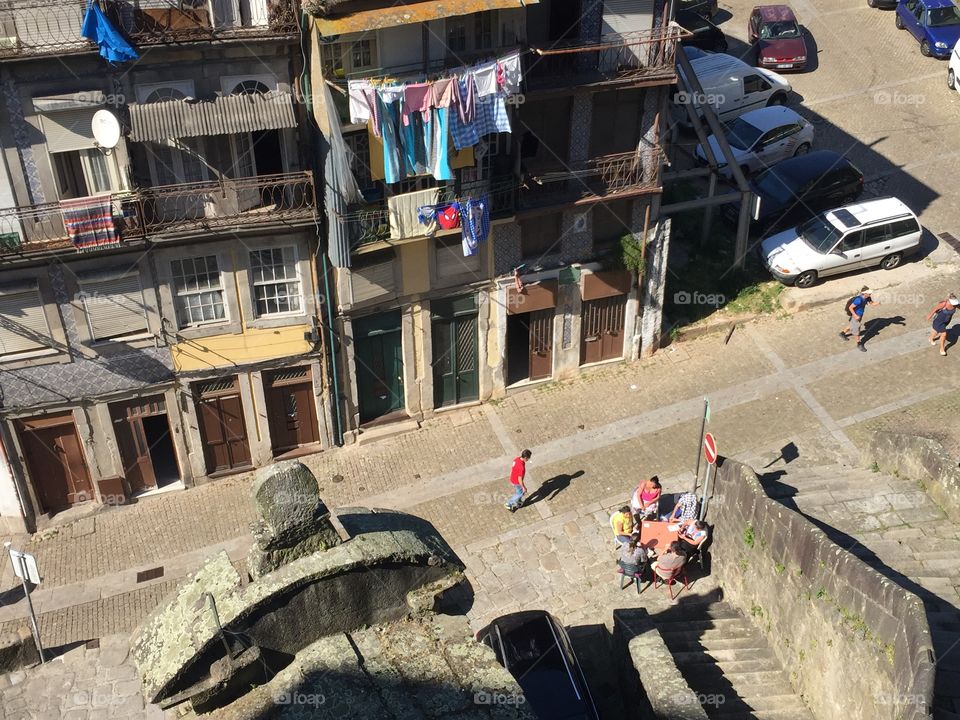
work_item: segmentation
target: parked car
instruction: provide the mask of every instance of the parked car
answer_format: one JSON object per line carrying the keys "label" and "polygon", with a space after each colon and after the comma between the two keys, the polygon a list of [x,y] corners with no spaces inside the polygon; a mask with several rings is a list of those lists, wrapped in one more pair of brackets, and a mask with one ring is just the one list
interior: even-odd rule
{"label": "parked car", "polygon": [[952,0],[901,0],[896,8],[895,23],[897,28],[907,30],[919,41],[921,54],[941,58],[949,57],[952,49],[960,39],[960,10]]}
{"label": "parked car", "polygon": [[718,11],[718,0],[677,0],[675,7],[677,12],[684,11],[691,11],[708,18],[712,19]]}
{"label": "parked car", "polygon": [[960,85],[957,80],[960,75],[960,40],[955,44],[951,54],[948,66],[947,81],[948,88],[960,91]]}
{"label": "parked car", "polygon": [[498,660],[515,678],[523,691],[524,698],[538,717],[553,720],[598,720],[598,715],[583,672],[564,628],[546,611],[535,610],[515,613],[499,617],[476,634],[477,639],[492,648]]}
{"label": "parked car", "polygon": [[751,13],[748,23],[748,36],[756,54],[756,66],[773,68],[780,70],[803,70],[807,65],[807,50],[804,35],[791,8],[786,5],[756,6]]}
{"label": "parked car", "polygon": [[[793,110],[782,106],[772,106],[751,111],[725,124],[725,135],[737,163],[746,174],[768,167],[779,161],[792,156],[806,154],[812,147],[814,136],[814,126]],[[724,162],[719,143],[714,135],[709,135],[708,140],[722,176],[732,177],[732,169]],[[707,158],[702,146],[698,144],[695,153],[700,164],[707,164]]]}
{"label": "parked car", "polygon": [[728,46],[726,37],[722,31],[708,19],[692,11],[680,10],[676,12],[676,21],[682,27],[693,34],[693,38],[686,38],[681,41],[682,46],[691,46],[714,52],[725,52]]}
{"label": "parked car", "polygon": [[915,214],[899,199],[887,197],[870,200],[821,213],[800,225],[765,239],[761,245],[761,257],[765,266],[777,280],[803,288],[813,285],[819,278],[876,266],[889,270],[900,265],[904,256],[919,250],[922,231]]}
{"label": "parked car", "polygon": [[[852,203],[862,194],[864,183],[863,174],[847,159],[832,151],[821,150],[781,161],[753,178],[750,186],[759,201],[759,210],[752,224],[752,230],[761,233],[799,223],[826,209]],[[726,219],[736,223],[739,213],[739,204],[726,205],[723,214]]]}
{"label": "parked car", "polygon": [[[712,53],[692,60],[691,65],[703,89],[704,98],[696,98],[685,92],[676,92],[672,112],[674,120],[689,127],[689,118],[682,104],[691,102],[697,106],[710,104],[722,122],[726,122],[751,110],[770,105],[785,105],[791,87],[787,80],[768,69],[752,67],[738,58],[722,53]],[[682,70],[678,73],[683,76]]]}

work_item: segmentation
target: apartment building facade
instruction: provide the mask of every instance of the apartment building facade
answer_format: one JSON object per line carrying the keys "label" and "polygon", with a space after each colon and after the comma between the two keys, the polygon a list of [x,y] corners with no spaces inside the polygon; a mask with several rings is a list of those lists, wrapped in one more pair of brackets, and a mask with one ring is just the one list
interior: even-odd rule
{"label": "apartment building facade", "polygon": [[[298,5],[290,0],[226,0],[145,4],[111,0],[96,4],[95,22],[105,23],[138,57],[111,64],[118,47],[99,47],[80,34],[85,18],[80,6],[37,3],[0,9],[0,146],[0,432],[7,457],[0,468],[0,523],[7,532],[34,528],[47,517],[85,503],[122,503],[145,494],[186,487],[290,455],[322,449],[331,443],[322,338],[317,329],[322,302],[315,261],[319,239],[317,193],[295,85],[301,61]],[[113,147],[101,146],[93,124],[104,121],[105,110],[123,130]]]}
{"label": "apartment building facade", "polygon": [[[315,115],[322,130],[329,258],[336,287],[337,360],[343,427],[348,439],[379,423],[410,418],[417,420],[448,407],[498,397],[516,388],[566,377],[589,365],[638,357],[644,297],[636,270],[621,262],[623,238],[632,238],[648,266],[664,271],[667,226],[658,215],[662,158],[661,135],[670,83],[675,81],[676,30],[669,25],[669,3],[658,0],[610,0],[600,3],[572,0],[464,0],[458,3],[423,2],[391,4],[343,2],[304,3],[312,14],[310,79]],[[446,112],[450,127],[449,168],[417,167],[420,125],[414,108],[427,85],[434,103],[421,122],[436,126]],[[462,112],[468,92],[497,101],[496,120],[472,134]],[[489,228],[474,248],[466,209],[478,201],[489,215]],[[453,205],[461,221],[431,226],[429,218],[449,214]],[[401,172],[392,171],[391,143],[399,145]],[[446,110],[444,94],[452,78],[457,95]],[[417,123],[409,145],[405,141],[407,114]],[[400,112],[395,128],[380,114]],[[659,326],[655,307],[646,324]]]}

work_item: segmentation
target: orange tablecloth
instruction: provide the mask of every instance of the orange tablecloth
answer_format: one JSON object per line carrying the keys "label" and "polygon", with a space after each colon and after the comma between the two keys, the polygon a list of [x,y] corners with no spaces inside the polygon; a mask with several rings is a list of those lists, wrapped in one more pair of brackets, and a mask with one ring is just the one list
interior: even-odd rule
{"label": "orange tablecloth", "polygon": [[678,539],[678,534],[680,527],[680,523],[676,522],[650,521],[644,521],[640,523],[640,530],[639,541],[641,546],[646,549],[654,549],[658,555],[664,552],[670,543]]}

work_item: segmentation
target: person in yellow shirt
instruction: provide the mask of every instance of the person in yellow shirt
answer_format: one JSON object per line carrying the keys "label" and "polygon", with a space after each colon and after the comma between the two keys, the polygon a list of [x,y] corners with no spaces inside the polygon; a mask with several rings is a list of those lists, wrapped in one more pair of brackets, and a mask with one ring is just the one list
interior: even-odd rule
{"label": "person in yellow shirt", "polygon": [[634,531],[634,521],[630,506],[622,506],[620,510],[612,515],[610,521],[616,540],[621,543],[628,543]]}

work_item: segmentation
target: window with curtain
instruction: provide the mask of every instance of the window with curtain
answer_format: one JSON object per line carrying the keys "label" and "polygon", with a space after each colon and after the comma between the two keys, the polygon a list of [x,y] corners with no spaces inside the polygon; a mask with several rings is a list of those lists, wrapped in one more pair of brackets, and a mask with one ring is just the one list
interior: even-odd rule
{"label": "window with curtain", "polygon": [[254,250],[250,252],[250,264],[254,303],[257,317],[297,313],[302,312],[301,287],[297,266],[296,250],[292,247],[277,248]]}

